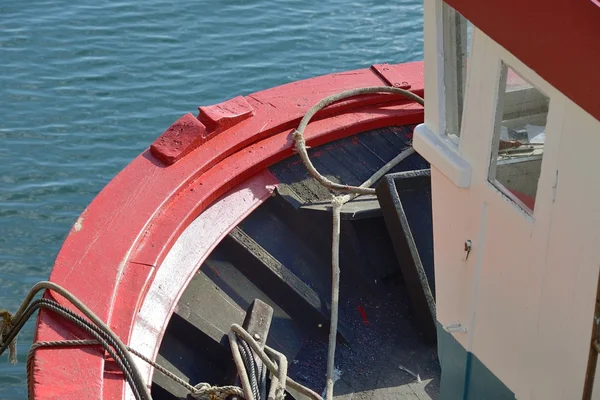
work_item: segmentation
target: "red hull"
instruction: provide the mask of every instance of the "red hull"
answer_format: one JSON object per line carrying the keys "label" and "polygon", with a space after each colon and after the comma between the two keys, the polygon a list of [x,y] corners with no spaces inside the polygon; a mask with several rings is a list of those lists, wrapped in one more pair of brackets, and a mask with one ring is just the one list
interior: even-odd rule
{"label": "red hull", "polygon": [[[423,63],[410,63],[400,65],[380,65],[367,69],[329,75],[292,83],[202,109],[199,123],[188,117],[169,130],[111,181],[82,214],[72,229],[59,253],[50,279],[66,288],[86,304],[115,331],[124,342],[137,348],[142,345],[150,356],[155,357],[170,315],[185,287],[177,287],[157,297],[152,284],[157,275],[182,274],[179,270],[165,270],[164,259],[181,233],[209,207],[222,211],[229,217],[217,220],[202,233],[204,259],[226,233],[270,195],[277,181],[265,168],[292,155],[291,131],[311,106],[328,95],[354,88],[385,84],[406,87],[423,96]],[[36,399],[120,399],[125,398],[126,386],[121,374],[99,348],[80,349],[39,349],[33,363],[31,390]],[[316,146],[371,129],[394,125],[416,124],[423,121],[423,107],[395,96],[378,95],[361,97],[329,107],[305,132],[308,145]],[[41,341],[86,338],[85,334],[44,310],[38,320],[35,339]],[[143,306],[157,301],[168,313],[164,317],[141,321],[138,313]],[[146,334],[143,343],[131,343],[133,329],[143,323]],[[185,271],[181,281],[188,282],[195,270]],[[151,369],[144,372],[150,385]]]}

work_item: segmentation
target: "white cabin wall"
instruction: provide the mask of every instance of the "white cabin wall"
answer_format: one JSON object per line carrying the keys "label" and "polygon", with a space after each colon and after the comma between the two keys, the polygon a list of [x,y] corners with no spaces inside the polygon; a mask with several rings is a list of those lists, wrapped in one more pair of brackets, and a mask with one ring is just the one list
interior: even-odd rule
{"label": "white cabin wall", "polygon": [[564,96],[544,82],[533,76],[534,72],[527,69],[528,79],[538,87],[544,86],[544,89],[552,99],[551,109],[548,115],[547,132],[542,168],[538,183],[537,196],[530,240],[525,244],[530,247],[525,267],[521,272],[523,280],[527,283],[528,287],[524,292],[518,294],[524,305],[524,316],[525,320],[522,326],[516,328],[522,335],[522,341],[521,352],[515,364],[516,379],[513,388],[520,398],[529,399],[537,397],[532,397],[532,391],[538,385],[547,385],[545,380],[552,376],[548,369],[544,368],[545,373],[536,370],[539,366],[539,355],[534,345],[539,339],[537,329],[542,288],[544,283],[543,279],[547,257],[547,249],[552,221],[554,202],[555,182],[562,131],[562,123],[564,112]]}
{"label": "white cabin wall", "polygon": [[[519,376],[521,354],[528,345],[522,329],[527,323],[527,297],[531,288],[526,276],[531,265],[540,264],[532,249],[532,242],[540,236],[545,237],[549,214],[545,213],[534,222],[533,218],[493,186],[488,180],[488,174],[496,112],[499,99],[498,95],[501,67],[501,58],[498,46],[479,30],[475,38],[476,47],[472,53],[473,71],[467,91],[465,130],[462,136],[464,157],[469,159],[472,169],[471,195],[475,204],[472,214],[484,213],[480,231],[463,233],[478,238],[473,268],[479,278],[471,307],[472,318],[469,331],[469,350],[477,356],[503,383],[516,393]],[[545,153],[544,163],[551,162]],[[543,176],[538,184],[543,186]],[[536,211],[541,210],[538,202]],[[539,86],[540,82],[531,82]]]}
{"label": "white cabin wall", "polygon": [[[551,98],[542,171],[539,181],[535,211],[532,218],[487,182],[491,137],[481,133],[493,131],[485,128],[492,114],[478,108],[473,120],[481,120],[478,129],[469,130],[480,136],[466,139],[463,147],[472,167],[472,192],[482,194],[481,205],[486,211],[485,247],[478,250],[483,253],[478,282],[474,322],[471,326],[471,350],[520,398],[543,399],[571,399],[581,397],[587,362],[600,259],[598,248],[600,227],[600,182],[596,173],[599,169],[600,123],[538,76],[495,42],[479,33],[478,46],[487,48],[477,56],[497,65],[503,60]],[[485,83],[474,80],[480,87],[479,96],[498,98]],[[490,64],[488,80],[493,79],[497,82],[498,74]]]}
{"label": "white cabin wall", "polygon": [[[455,339],[464,346],[466,350],[471,350],[472,344],[471,332],[474,315],[473,304],[477,303],[479,272],[477,266],[481,264],[481,259],[478,253],[486,221],[485,217],[487,213],[485,207],[481,207],[481,199],[474,195],[473,186],[477,184],[477,171],[471,168],[470,187],[466,190],[458,189],[441,174],[432,175],[434,221],[435,227],[434,231],[437,302],[437,316],[442,326],[457,321],[468,330],[466,334],[460,333],[454,334]],[[482,153],[473,148],[473,142],[468,136],[494,125],[491,121],[464,118],[460,144],[460,157],[472,167],[485,159],[489,158],[488,151]],[[468,81],[482,81],[481,73],[486,70],[487,57],[477,57],[477,54],[485,53],[484,43],[479,40],[479,32],[474,28],[472,53]],[[495,98],[482,98],[480,94],[466,89],[465,114],[483,115],[492,112],[495,106]],[[466,240],[473,242],[473,249],[467,259],[464,249]],[[443,265],[443,274],[438,273]]]}
{"label": "white cabin wall", "polygon": [[564,399],[581,398],[589,351],[600,260],[600,189],[598,148],[600,148],[600,123],[568,99],[564,99],[564,110],[563,131],[558,160],[558,178],[550,230],[546,250],[545,264],[540,276],[543,280],[536,323],[532,330],[533,345],[536,351],[530,372],[537,375],[539,383],[549,379],[541,371],[545,369],[551,371],[549,384],[531,387],[532,398],[559,398]]}
{"label": "white cabin wall", "polygon": [[[470,254],[468,260],[464,249],[465,237],[462,232],[476,230],[479,223],[479,217],[456,219],[455,215],[470,215],[470,210],[472,206],[468,190],[457,190],[456,186],[432,164],[431,171],[432,193],[432,203],[434,226],[434,255],[436,290],[436,307],[437,319],[442,326],[457,322],[466,327],[470,317],[470,310],[472,301],[475,275],[469,261],[473,259],[474,253]],[[458,333],[453,336],[464,348],[468,349],[468,335]]]}
{"label": "white cabin wall", "polygon": [[[443,325],[459,321],[467,333],[453,333],[454,338],[467,350],[472,352],[521,399],[581,399],[588,355],[600,260],[600,156],[600,123],[479,30],[474,29],[463,123],[459,147],[452,147],[444,137],[441,101],[430,94],[442,96],[439,66],[439,48],[434,46],[432,27],[441,23],[434,12],[441,1],[425,0],[425,44],[427,105],[424,125],[415,130],[415,149],[431,162],[436,277],[437,319]],[[488,182],[488,175],[501,60],[550,97],[546,140],[534,214],[530,215]],[[471,240],[474,248],[466,261],[464,250],[465,240]],[[461,171],[468,171],[468,180],[457,179]]]}
{"label": "white cabin wall", "polygon": [[[415,129],[414,148],[431,163],[432,199],[433,216],[436,226],[434,230],[434,260],[436,271],[436,298],[448,299],[436,304],[437,319],[442,326],[457,322],[462,324],[469,319],[469,310],[472,299],[473,275],[465,266],[464,238],[460,235],[448,234],[452,231],[462,232],[479,223],[477,219],[467,218],[458,221],[451,216],[458,214],[467,215],[471,206],[470,202],[469,191],[457,189],[457,187],[468,187],[470,180],[469,165],[460,157],[459,145],[445,136],[445,100],[442,23],[444,15],[441,0],[429,0],[424,2],[424,41],[426,107],[424,124]],[[456,340],[467,348],[466,335],[455,335]]]}
{"label": "white cabin wall", "polygon": [[[474,30],[473,47],[467,93],[463,131],[461,135],[461,154],[471,165],[471,184],[468,193],[470,205],[464,214],[453,214],[454,219],[466,218],[479,219],[479,223],[462,232],[462,238],[472,240],[474,249],[467,266],[474,278],[471,301],[467,309],[469,316],[467,321],[466,349],[474,354],[504,383],[513,391],[517,379],[516,368],[523,345],[523,335],[514,327],[523,325],[525,321],[522,296],[528,289],[526,281],[521,277],[530,257],[528,243],[532,233],[532,218],[488,182],[488,173],[497,103],[501,64],[495,47],[481,31]],[[438,298],[438,304],[446,300]]]}

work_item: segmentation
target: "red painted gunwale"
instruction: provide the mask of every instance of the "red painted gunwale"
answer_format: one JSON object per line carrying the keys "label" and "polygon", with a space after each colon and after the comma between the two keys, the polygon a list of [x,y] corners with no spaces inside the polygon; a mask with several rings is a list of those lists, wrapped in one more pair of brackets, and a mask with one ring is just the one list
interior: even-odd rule
{"label": "red painted gunwale", "polygon": [[[152,295],[148,291],[167,254],[179,236],[192,221],[224,194],[248,188],[250,178],[264,172],[267,167],[293,154],[291,132],[308,108],[327,95],[358,87],[401,84],[418,94],[423,95],[423,64],[419,62],[397,65],[379,65],[372,68],[328,75],[288,84],[249,95],[243,99],[253,108],[253,115],[211,136],[173,164],[166,166],[147,149],[110,182],[84,211],[69,233],[57,257],[50,279],[68,289],[86,304],[117,333],[125,343],[129,343],[137,321],[138,312]],[[31,390],[35,399],[123,399],[127,388],[121,374],[99,349],[90,347],[83,349],[39,349],[34,357]],[[363,131],[391,125],[415,124],[423,121],[423,107],[392,95],[359,97],[333,106],[318,116],[305,132],[308,145],[316,146]],[[83,333],[48,312],[41,312],[37,322],[35,340],[44,341],[87,337]],[[157,332],[154,343],[144,343],[152,356],[156,356],[167,321],[157,321],[153,329]],[[231,212],[243,215],[256,206],[256,202],[239,202]],[[183,287],[163,299],[165,307],[173,311]],[[223,233],[216,232],[212,240],[217,243]],[[261,200],[265,193],[260,190],[255,194]]]}

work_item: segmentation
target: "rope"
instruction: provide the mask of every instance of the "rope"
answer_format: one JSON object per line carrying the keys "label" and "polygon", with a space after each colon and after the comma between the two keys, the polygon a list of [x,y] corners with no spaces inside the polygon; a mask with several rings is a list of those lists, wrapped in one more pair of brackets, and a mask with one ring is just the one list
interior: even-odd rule
{"label": "rope", "polygon": [[268,369],[265,365],[261,363],[260,385],[260,398],[262,399],[266,399],[267,397],[267,385]]}
{"label": "rope", "polygon": [[[32,301],[33,297],[30,293],[40,290],[39,284],[33,287],[26,299],[27,305],[22,305],[17,313],[13,316],[9,322],[3,322],[2,339],[0,343],[0,355],[15,342],[18,333],[35,311],[41,308],[47,309],[70,321],[81,328],[95,339],[89,340],[68,340],[37,342],[32,345],[27,356],[27,376],[28,398],[32,399],[31,386],[31,375],[33,358],[35,351],[41,348],[56,347],[66,347],[100,345],[114,360],[123,373],[126,380],[131,388],[136,400],[144,400],[143,391],[149,391],[144,385],[141,389],[137,384],[134,378],[135,374],[140,374],[129,355],[131,353],[148,363],[162,373],[187,389],[193,398],[201,400],[223,400],[232,395],[244,398],[242,390],[235,386],[227,386],[219,387],[204,383],[193,386],[128,346],[124,346],[125,352],[118,345],[119,338],[109,329],[105,329],[89,321],[53,300],[43,298]],[[68,293],[67,300],[74,299],[73,303],[81,303],[78,299],[56,284],[51,285],[60,288],[63,293]]]}
{"label": "rope", "polygon": [[249,346],[244,340],[239,343],[241,344],[240,351],[245,367],[248,372],[251,388],[254,398],[260,399],[259,378],[260,373],[260,369],[255,360],[252,351]]}
{"label": "rope", "polygon": [[[110,355],[115,361],[124,374],[126,380],[131,387],[133,394],[136,399],[143,399],[138,387],[132,377],[131,371],[135,368],[130,365],[119,348],[114,348],[113,332],[108,333],[103,331],[70,310],[51,300],[42,298],[35,301],[26,309],[20,321],[16,324],[11,332],[11,336],[15,337],[18,332],[35,311],[40,308],[46,308],[58,314],[79,326],[95,339]],[[7,348],[4,346],[0,346],[0,355]],[[28,382],[30,382],[30,374],[31,370],[28,369]],[[41,343],[50,343],[58,345],[61,341],[57,343],[46,342]],[[28,383],[28,390],[32,387]],[[31,393],[29,393],[29,398],[32,398]]]}
{"label": "rope", "polygon": [[243,399],[242,392],[240,388],[236,386],[224,386],[220,387],[216,386],[212,386],[207,383],[200,383],[194,387],[194,391],[190,394],[192,398],[199,400],[225,400],[232,396],[237,396]]}
{"label": "rope", "polygon": [[[117,335],[112,332],[109,327],[84,304],[78,299],[62,287],[52,282],[45,281],[35,284],[31,289],[12,320],[13,325],[18,325],[36,294],[43,289],[49,289],[59,294],[67,300],[79,310],[103,332],[110,336],[114,344],[115,350],[119,350],[123,358],[124,363],[127,367],[131,376],[132,382],[130,382],[134,394],[138,391],[136,399],[143,400],[152,400],[151,396],[138,370],[132,366],[134,365],[133,360],[126,347]],[[0,349],[1,354],[5,349]]]}
{"label": "rope", "polygon": [[239,387],[231,385],[225,386],[212,386],[207,383],[200,383],[194,386],[193,386],[168,370],[145,356],[136,350],[128,346],[128,350],[142,360],[147,363],[166,376],[182,386],[189,391],[192,398],[200,400],[216,400],[225,399],[232,395],[244,399],[242,390]]}
{"label": "rope", "polygon": [[[240,388],[236,386],[212,386],[207,383],[201,383],[193,386],[165,368],[146,357],[142,354],[134,349],[128,346],[128,350],[133,354],[152,366],[158,371],[182,386],[189,391],[192,398],[200,400],[224,400],[233,395],[243,398],[243,394]],[[60,341],[36,342],[31,347],[27,359],[27,369],[31,371],[31,366],[33,359],[34,352],[39,348],[50,347],[77,347],[89,345],[98,345],[101,343],[96,340],[64,340]],[[30,385],[30,377],[28,373],[28,388]]]}
{"label": "rope", "polygon": [[[232,324],[229,336],[229,341],[233,356],[236,366],[243,363],[239,352],[238,337],[246,341],[251,348],[269,370],[273,376],[277,376],[277,382],[272,378],[271,387],[278,386],[277,393],[284,397],[286,385],[300,393],[314,400],[323,400],[322,397],[310,389],[296,382],[287,376],[287,361],[284,355],[266,345],[263,350],[247,331],[237,324]],[[240,372],[240,377],[242,381],[242,388],[244,392],[246,400],[256,400],[252,397],[249,382],[244,383],[244,378]],[[267,355],[267,351],[274,358],[278,359],[279,366]],[[276,396],[273,400],[278,400],[283,397],[278,398]]]}
{"label": "rope", "polygon": [[332,201],[333,226],[332,253],[332,289],[330,327],[328,347],[327,372],[325,398],[329,400],[333,399],[335,359],[339,305],[339,285],[340,279],[339,250],[341,230],[340,226],[341,210],[344,204],[362,194],[375,194],[375,189],[370,187],[375,183],[396,165],[414,152],[412,147],[405,150],[385,165],[359,187],[335,183],[319,173],[312,163],[308,154],[306,143],[304,136],[304,131],[311,119],[318,111],[335,102],[351,97],[364,94],[385,92],[402,95],[424,106],[424,100],[412,92],[402,89],[390,87],[368,87],[351,90],[326,97],[310,109],[302,119],[297,129],[293,130],[293,138],[295,142],[295,149],[301,158],[310,175],[326,188],[334,191],[348,193],[342,196],[333,196]]}
{"label": "rope", "polygon": [[339,254],[341,209],[344,204],[344,199],[335,195],[332,200],[333,228],[332,251],[332,289],[331,310],[329,340],[327,366],[326,395],[326,399],[333,399],[333,390],[335,382],[333,377],[337,332],[338,319],[339,299],[339,287],[340,277]]}
{"label": "rope", "polygon": [[[340,196],[334,196],[332,200],[333,227],[332,252],[332,290],[331,309],[327,367],[326,394],[326,399],[333,399],[333,390],[335,382],[334,377],[334,369],[335,351],[336,347],[339,306],[339,288],[340,276],[339,253],[341,230],[341,212],[343,205],[350,201],[359,195],[358,193],[353,193]],[[360,186],[360,188],[366,188],[370,187],[400,162],[416,151],[411,147],[402,152],[392,160],[385,165]]]}
{"label": "rope", "polygon": [[271,357],[276,359],[279,369],[276,376],[274,376],[275,382],[272,386],[269,400],[274,399],[283,399],[285,396],[285,391],[287,383],[291,381],[287,376],[288,365],[286,357],[284,355],[269,347],[265,348],[267,354]]}
{"label": "rope", "polygon": [[0,345],[1,347],[4,343],[8,343],[9,353],[9,362],[14,365],[17,361],[16,338],[10,341],[9,342],[7,338],[9,333],[12,328],[12,315],[6,310],[0,310],[0,318],[3,318],[0,321]]}
{"label": "rope", "polygon": [[302,119],[298,127],[293,133],[293,138],[295,142],[295,150],[300,156],[306,168],[313,177],[326,188],[340,192],[347,193],[370,194],[375,194],[375,189],[368,187],[359,187],[335,183],[319,173],[312,163],[308,155],[304,134],[306,127],[314,115],[320,110],[331,104],[344,99],[364,94],[383,93],[389,93],[401,95],[414,101],[423,106],[425,101],[419,96],[407,90],[392,87],[382,86],[380,87],[370,87],[354,89],[329,96],[323,99],[309,110]]}
{"label": "rope", "polygon": [[229,332],[228,336],[230,347],[235,365],[238,372],[244,397],[247,400],[255,400],[251,385],[249,379],[248,373],[239,348],[238,342],[232,327],[232,331]]}

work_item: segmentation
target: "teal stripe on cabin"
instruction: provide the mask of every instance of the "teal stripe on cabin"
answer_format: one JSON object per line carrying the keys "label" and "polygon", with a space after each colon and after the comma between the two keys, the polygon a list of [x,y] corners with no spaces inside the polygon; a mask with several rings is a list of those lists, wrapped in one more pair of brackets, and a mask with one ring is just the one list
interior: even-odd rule
{"label": "teal stripe on cabin", "polygon": [[440,400],[510,400],[515,399],[514,393],[497,377],[473,354],[469,352],[449,333],[444,330],[441,325],[437,323],[438,352],[441,368]]}

